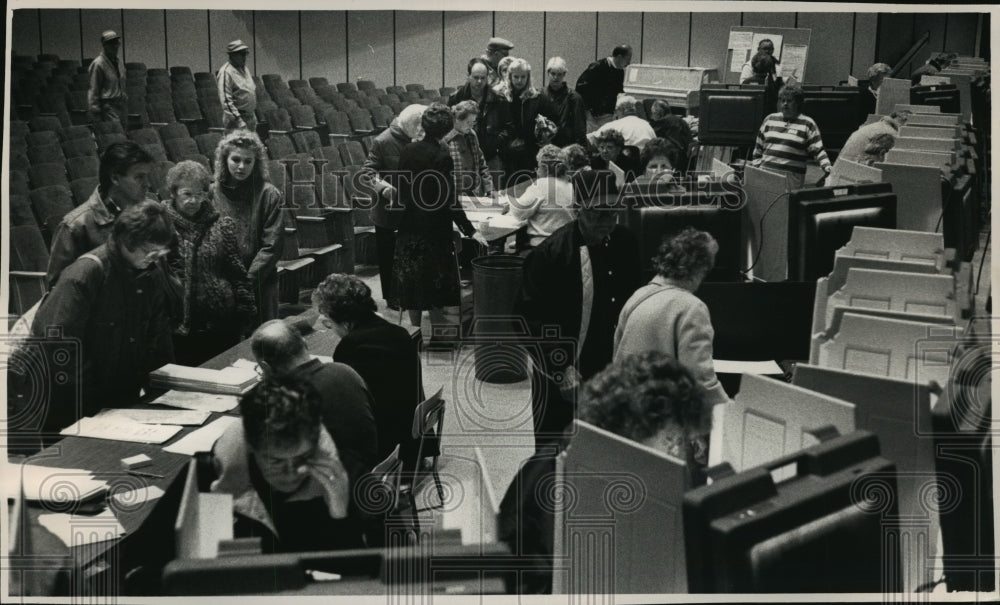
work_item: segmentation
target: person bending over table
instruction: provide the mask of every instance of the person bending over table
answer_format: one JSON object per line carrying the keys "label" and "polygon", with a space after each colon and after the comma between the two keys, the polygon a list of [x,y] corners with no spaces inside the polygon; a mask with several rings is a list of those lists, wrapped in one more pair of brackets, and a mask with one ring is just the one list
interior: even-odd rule
{"label": "person bending over table", "polygon": [[[116,220],[106,242],[82,256],[66,268],[41,302],[31,327],[32,338],[47,339],[51,329],[61,330],[58,340],[76,339],[79,343],[79,360],[69,359],[69,368],[77,361],[78,372],[68,372],[69,380],[62,384],[56,374],[48,386],[47,410],[43,426],[47,429],[61,429],[77,420],[77,404],[83,417],[93,415],[103,408],[127,407],[137,403],[148,373],[173,360],[171,330],[163,287],[154,264],[167,253],[174,238],[174,228],[165,208],[158,202],[149,200],[124,209]],[[11,397],[16,401],[23,385],[13,370],[11,374]],[[32,349],[27,348],[15,354],[31,355]]]}
{"label": "person bending over table", "polygon": [[349,513],[351,506],[351,485],[339,449],[321,419],[320,396],[310,384],[285,378],[267,377],[240,400],[241,423],[232,425],[214,444],[213,453],[218,478],[211,485],[211,491],[233,495],[234,537],[260,537],[263,553],[312,551],[363,547],[362,526]]}
{"label": "person bending over table", "polygon": [[278,316],[278,283],[277,264],[284,246],[284,222],[282,218],[283,193],[269,182],[266,149],[257,134],[246,130],[236,130],[225,135],[217,146],[215,161],[215,183],[213,187],[213,204],[222,217],[229,217],[234,221],[241,260],[248,269],[247,274],[252,284],[258,315],[253,326]]}
{"label": "person bending over table", "polygon": [[753,154],[753,165],[786,175],[789,180],[789,188],[793,190],[803,188],[807,162],[810,158],[818,163],[825,173],[829,174],[832,165],[824,149],[820,131],[813,119],[800,112],[803,99],[803,91],[799,84],[787,84],[779,90],[777,105],[778,112],[766,116],[758,133]]}
{"label": "person bending over table", "polygon": [[[414,469],[417,463],[418,440],[412,437],[411,428],[415,408],[424,398],[421,364],[417,345],[405,328],[389,322],[376,313],[376,306],[369,287],[357,277],[343,274],[331,274],[313,291],[312,300],[321,316],[323,324],[341,337],[333,355],[334,361],[351,367],[363,378],[371,392],[374,404],[373,409],[378,438],[377,460],[383,460],[390,454],[397,444],[401,445],[401,456],[406,471]],[[425,443],[425,456],[434,456],[437,452],[437,440]]]}
{"label": "person bending over table", "polygon": [[178,163],[167,172],[166,181],[171,197],[165,206],[178,234],[177,244],[168,256],[168,262],[182,285],[182,319],[174,334],[174,345],[177,362],[184,365],[197,366],[239,342],[256,316],[252,287],[237,243],[235,223],[231,217],[221,217],[210,201],[211,174],[201,164],[189,160]]}
{"label": "person bending over table", "polygon": [[[435,102],[422,115],[422,125],[426,136],[421,140],[410,143],[402,149],[398,168],[404,178],[399,191],[399,199],[404,209],[397,236],[394,264],[395,293],[401,308],[408,311],[411,324],[419,327],[423,310],[430,310],[432,326],[444,324],[444,307],[455,307],[460,304],[459,274],[451,226],[453,221],[466,237],[471,237],[486,247],[488,241],[472,225],[457,199],[452,175],[453,163],[448,151],[441,145],[441,139],[453,128],[453,118],[450,108]],[[435,342],[445,347],[455,343]]]}
{"label": "person bending over table", "polygon": [[523,255],[540,244],[549,236],[564,225],[574,220],[574,197],[573,186],[566,177],[565,153],[554,145],[546,145],[539,152],[536,159],[538,164],[536,171],[538,178],[520,197],[506,205],[505,210],[512,216],[522,221],[527,221],[525,241],[517,241],[517,251]]}

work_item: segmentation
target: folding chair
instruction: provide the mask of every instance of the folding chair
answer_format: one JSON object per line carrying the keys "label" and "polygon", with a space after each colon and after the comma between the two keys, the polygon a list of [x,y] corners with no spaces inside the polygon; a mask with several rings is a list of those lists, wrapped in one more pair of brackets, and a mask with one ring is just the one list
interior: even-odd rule
{"label": "folding chair", "polygon": [[423,509],[418,509],[415,500],[415,494],[420,478],[420,466],[422,462],[427,440],[433,438],[440,439],[445,409],[445,401],[442,397],[443,387],[433,395],[416,406],[411,432],[412,437],[419,440],[416,461],[416,467],[410,474],[410,480],[408,492],[412,508],[412,517],[415,524],[419,527],[418,512],[440,508],[444,506],[444,492],[438,469],[438,464],[440,453],[434,455],[429,471],[434,481],[438,496],[439,504]]}

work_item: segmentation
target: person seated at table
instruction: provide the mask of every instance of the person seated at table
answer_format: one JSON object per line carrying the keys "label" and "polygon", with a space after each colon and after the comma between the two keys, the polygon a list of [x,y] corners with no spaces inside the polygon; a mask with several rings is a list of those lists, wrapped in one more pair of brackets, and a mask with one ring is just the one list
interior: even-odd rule
{"label": "person seated at table", "polygon": [[[42,300],[31,327],[31,336],[40,340],[55,338],[56,343],[74,340],[79,343],[79,359],[68,359],[68,381],[61,382],[55,372],[48,384],[34,386],[47,389],[45,428],[60,429],[78,420],[77,411],[88,417],[105,408],[127,407],[137,403],[149,372],[173,361],[171,330],[163,285],[155,267],[156,261],[167,253],[176,233],[165,208],[158,202],[147,200],[124,209],[113,224],[107,242],[84,254],[63,270],[53,287]],[[17,398],[20,392],[15,376],[11,396]],[[52,362],[46,359],[25,360],[35,364]],[[35,348],[25,348],[22,354],[31,355]]]}
{"label": "person seated at table", "polygon": [[281,320],[269,320],[256,329],[251,337],[251,350],[263,376],[297,381],[310,385],[319,395],[320,416],[324,425],[336,444],[352,487],[379,462],[377,432],[373,414],[374,402],[366,383],[356,371],[343,363],[325,362],[311,356],[304,338],[293,326]]}
{"label": "person seated at table", "polygon": [[321,422],[322,397],[309,383],[266,375],[262,382],[241,398],[239,407],[242,422],[231,425],[216,442],[212,451],[218,478],[211,485],[211,492],[226,493],[233,495],[234,537],[260,537],[263,553],[312,551],[364,547],[363,525],[352,513],[352,485],[343,459],[344,453],[327,430],[327,422]]}
{"label": "person seated at table", "polygon": [[555,145],[545,145],[536,156],[538,164],[536,171],[538,178],[522,195],[505,206],[505,211],[515,218],[526,222],[526,241],[518,242],[517,249],[518,253],[526,253],[538,245],[559,228],[575,219],[573,185],[566,177],[565,154]]}
{"label": "person seated at table", "polygon": [[177,244],[168,256],[168,264],[181,283],[183,316],[180,325],[175,329],[174,342],[176,361],[184,365],[196,366],[237,344],[246,334],[256,315],[253,292],[246,268],[240,257],[235,224],[231,217],[222,217],[211,203],[211,176],[206,168],[197,162],[188,160],[178,163],[167,172],[166,181],[171,198],[165,206],[177,233]]}
{"label": "person seated at table", "polygon": [[[371,296],[371,289],[360,279],[352,275],[332,274],[325,278],[313,292],[312,299],[324,325],[341,337],[332,356],[335,362],[349,366],[357,372],[367,384],[372,395],[374,405],[373,410],[378,440],[377,460],[385,459],[397,444],[401,445],[400,455],[407,470],[415,468],[418,442],[412,437],[411,430],[415,407],[424,399],[421,363],[417,344],[405,329],[384,319],[376,313],[376,305]],[[425,443],[425,452],[428,457],[437,454],[437,439]]]}
{"label": "person seated at table", "polygon": [[[657,351],[617,359],[583,385],[578,408],[580,420],[686,461],[692,460],[696,451],[695,438],[707,431],[711,421],[703,401],[704,391],[688,371],[674,359]],[[500,504],[497,522],[498,539],[506,544],[516,557],[536,556],[552,563],[554,537],[554,506],[539,495],[557,493],[560,488],[556,480],[555,462],[559,450],[548,450],[535,454],[522,465],[509,486]],[[522,574],[519,585],[507,589],[524,594],[550,593],[552,589],[552,571],[550,567]],[[559,449],[573,444],[569,439],[563,439]]]}
{"label": "person seated at table", "polygon": [[624,137],[617,130],[604,128],[593,141],[597,151],[597,155],[592,155],[590,165],[593,170],[610,170],[610,164],[614,163],[624,174],[624,180],[618,183],[619,187],[632,180],[640,173],[639,166],[639,149],[633,146],[626,146]]}
{"label": "person seated at table", "polygon": [[659,193],[682,193],[686,191],[678,182],[679,171],[674,168],[681,162],[682,152],[673,142],[660,138],[656,138],[649,142],[640,154],[643,176],[638,179],[639,182],[646,182],[655,186],[655,191]]}
{"label": "person seated at table", "polygon": [[679,163],[675,163],[675,168],[686,173],[693,137],[691,126],[683,117],[672,114],[669,103],[663,99],[657,99],[651,104],[649,120],[656,136],[673,142],[682,152]]}
{"label": "person seated at table", "polygon": [[563,148],[567,170],[566,178],[570,180],[579,172],[585,170],[591,170],[590,164],[591,160],[586,148],[579,144],[572,144]]}

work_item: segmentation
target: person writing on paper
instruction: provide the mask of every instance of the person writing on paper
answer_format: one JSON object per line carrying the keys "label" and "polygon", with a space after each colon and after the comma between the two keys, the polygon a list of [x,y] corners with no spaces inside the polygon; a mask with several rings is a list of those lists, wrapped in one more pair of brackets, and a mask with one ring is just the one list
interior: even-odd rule
{"label": "person writing on paper", "polygon": [[[67,267],[41,302],[31,327],[31,337],[43,340],[58,332],[58,341],[76,340],[79,344],[79,357],[64,361],[73,371],[68,376],[53,372],[52,384],[43,385],[48,396],[44,427],[58,430],[76,421],[77,405],[84,416],[94,415],[102,408],[128,407],[137,403],[149,372],[173,361],[171,330],[163,287],[154,264],[167,253],[175,235],[173,225],[163,205],[150,199],[124,209],[113,224],[107,242],[84,254]],[[28,360],[29,365],[11,364],[11,398],[17,399],[19,393],[14,368],[35,366],[48,360]]]}
{"label": "person writing on paper", "polygon": [[[614,339],[614,359],[618,360],[630,355],[652,351],[658,351],[675,359],[690,372],[706,391],[705,402],[707,408],[719,403],[730,401],[714,371],[712,347],[714,334],[707,306],[693,294],[714,266],[718,245],[710,234],[688,227],[672,237],[665,238],[654,261],[657,274],[650,283],[636,291],[625,304],[619,317]],[[700,442],[699,458],[700,464],[707,464],[707,433]]]}
{"label": "person writing on paper", "polygon": [[528,187],[520,197],[509,202],[509,214],[518,220],[526,221],[526,240],[517,242],[517,252],[523,255],[543,242],[546,238],[564,225],[574,220],[574,195],[573,188],[566,175],[567,170],[564,152],[554,145],[546,145],[539,152],[536,159],[538,164],[536,171],[538,179]]}
{"label": "person writing on paper", "polygon": [[212,451],[218,478],[211,485],[211,492],[232,494],[235,517],[234,537],[260,537],[263,553],[314,551],[365,547],[361,525],[350,513],[352,492],[348,472],[341,458],[342,454],[321,419],[320,395],[309,384],[265,376],[263,381],[240,399],[241,423],[233,424],[216,442]]}
{"label": "person writing on paper", "polygon": [[172,167],[165,176],[171,198],[165,206],[178,235],[176,246],[168,256],[168,263],[182,284],[182,317],[174,335],[176,361],[182,365],[196,366],[235,345],[247,334],[249,326],[256,316],[253,294],[245,266],[241,260],[233,219],[221,216],[210,203],[212,178],[207,169],[197,162],[185,160]]}
{"label": "person writing on paper", "polygon": [[807,161],[811,159],[819,164],[823,171],[828,174],[831,169],[831,164],[823,146],[821,134],[815,122],[801,111],[803,92],[799,84],[786,84],[778,93],[777,112],[766,116],[759,130],[753,154],[753,165],[787,175],[789,182],[789,189],[794,190],[803,188]]}
{"label": "person writing on paper", "polygon": [[475,130],[479,111],[478,104],[472,100],[465,100],[458,103],[451,108],[454,120],[453,129],[442,140],[442,144],[449,150],[453,163],[453,176],[456,194],[460,196],[487,196],[492,194],[494,190],[492,177]]}
{"label": "person writing on paper", "polygon": [[[579,418],[585,422],[689,463],[688,469],[697,468],[692,464],[697,448],[697,437],[706,433],[710,422],[703,399],[704,393],[689,371],[672,358],[657,351],[650,351],[617,360],[595,375],[583,386],[579,404]],[[538,495],[557,493],[561,487],[557,484],[555,467],[556,451],[538,452],[525,461],[510,484],[500,504],[497,520],[498,541],[504,542],[515,556],[538,556],[551,563],[554,540],[554,507]],[[548,567],[522,574],[519,587],[522,594],[550,593],[552,589],[552,569]],[[700,475],[692,476],[694,486],[699,485]]]}

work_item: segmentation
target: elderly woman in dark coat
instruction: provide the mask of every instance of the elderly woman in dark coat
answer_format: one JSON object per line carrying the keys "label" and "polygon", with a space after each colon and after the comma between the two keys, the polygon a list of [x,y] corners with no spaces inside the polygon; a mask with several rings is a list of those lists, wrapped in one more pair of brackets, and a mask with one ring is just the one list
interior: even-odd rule
{"label": "elderly woman in dark coat", "polygon": [[224,136],[216,149],[215,170],[216,181],[213,187],[214,206],[222,217],[230,217],[235,225],[241,260],[248,267],[247,274],[252,284],[258,316],[251,327],[278,316],[278,287],[277,264],[284,246],[284,223],[282,216],[283,194],[269,182],[266,151],[259,137],[250,131],[236,130]]}
{"label": "elderly woman in dark coat", "polygon": [[166,181],[171,198],[165,205],[177,232],[177,245],[168,258],[172,271],[181,280],[183,315],[174,335],[175,354],[178,363],[195,366],[238,343],[256,314],[252,289],[237,241],[235,223],[231,217],[221,217],[210,201],[212,177],[202,165],[193,161],[181,161],[167,173]]}
{"label": "elderly woman in dark coat", "polygon": [[458,306],[460,299],[458,267],[452,236],[452,222],[466,235],[486,246],[486,238],[476,231],[458,202],[453,181],[453,162],[449,153],[441,144],[441,139],[453,128],[453,118],[450,108],[435,102],[423,113],[422,120],[424,139],[408,144],[402,151],[398,168],[404,179],[400,186],[399,199],[405,210],[398,230],[394,264],[395,286],[401,308],[408,311],[412,325],[420,326],[422,311],[430,310],[432,324],[443,322],[443,306]]}

